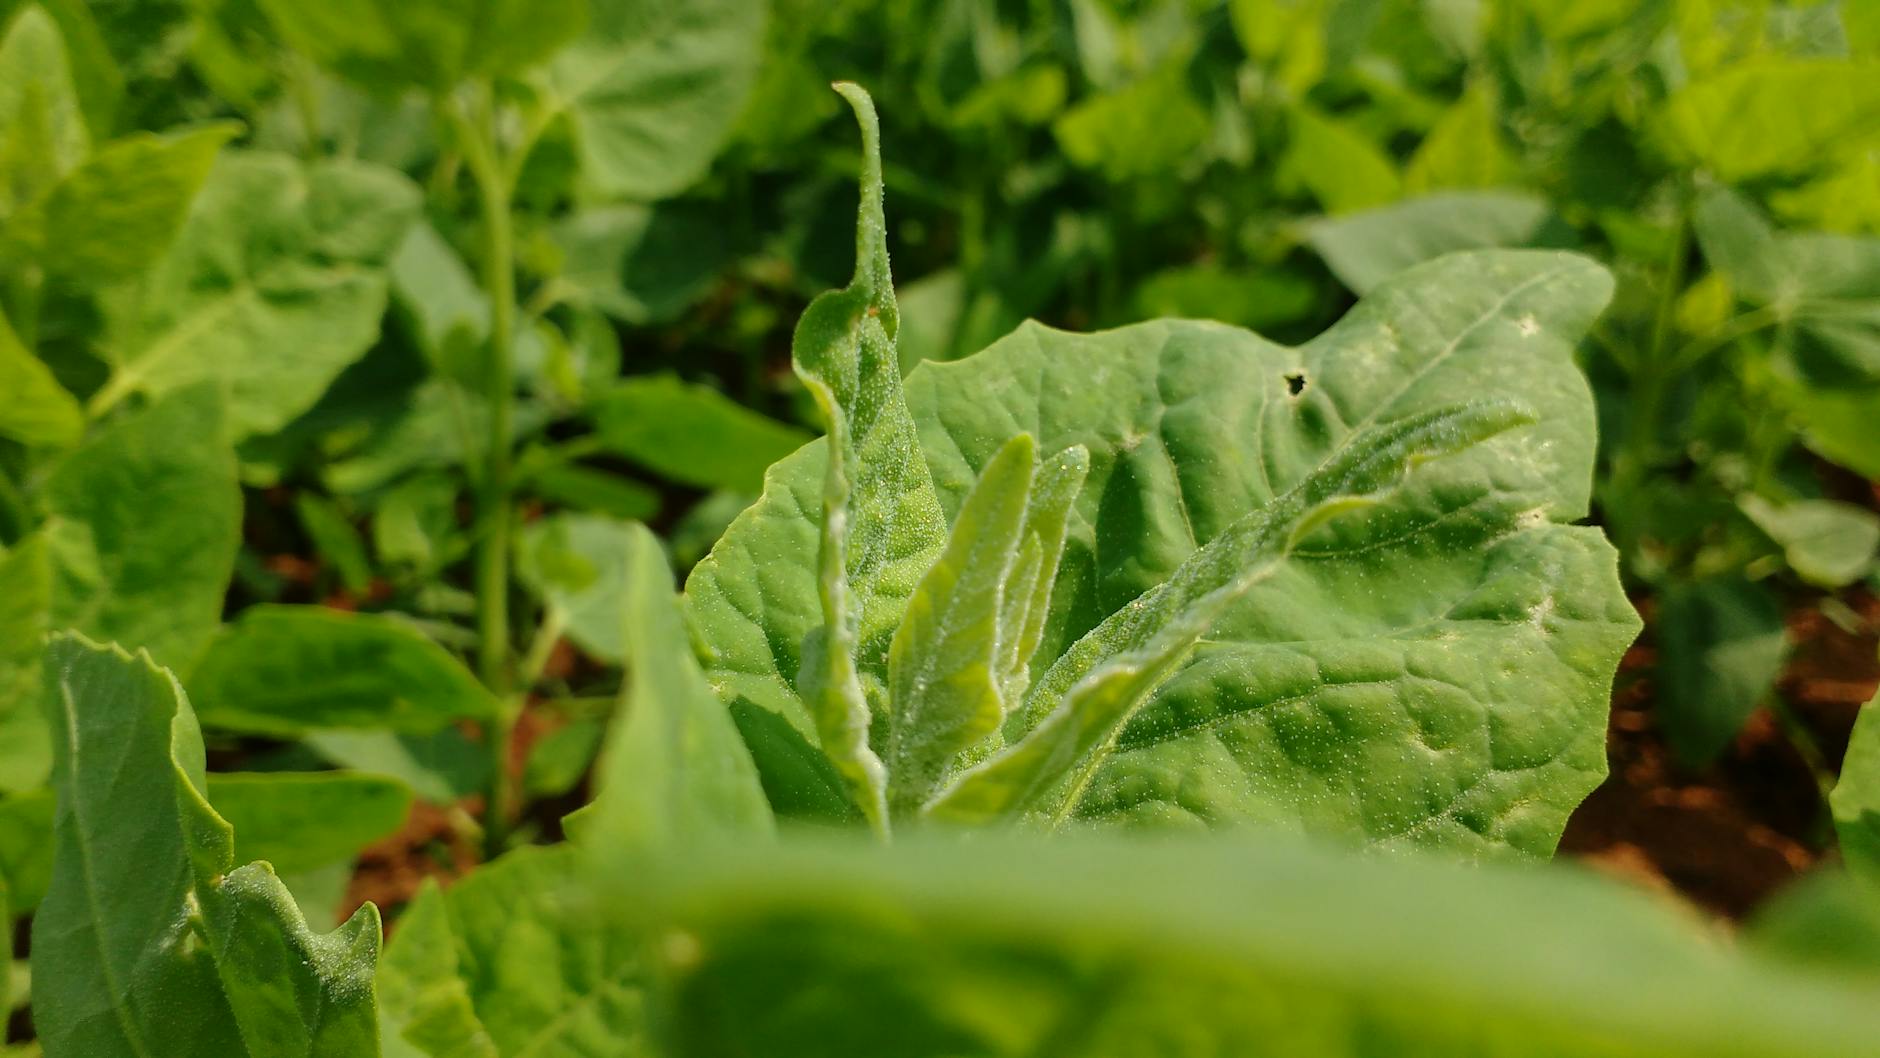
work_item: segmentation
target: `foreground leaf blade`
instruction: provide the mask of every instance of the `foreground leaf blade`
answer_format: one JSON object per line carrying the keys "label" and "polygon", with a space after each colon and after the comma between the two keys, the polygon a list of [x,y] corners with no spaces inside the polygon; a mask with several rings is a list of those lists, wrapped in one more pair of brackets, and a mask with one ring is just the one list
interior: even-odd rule
{"label": "foreground leaf blade", "polygon": [[631,525],[622,604],[628,679],[623,691],[624,713],[609,733],[598,771],[591,830],[582,832],[583,841],[606,856],[638,856],[718,838],[764,836],[772,830],[771,810],[729,711],[713,695],[697,666],[672,586],[672,576],[657,538],[645,526]]}
{"label": "foreground leaf blade", "polygon": [[690,940],[665,955],[658,1021],[674,1058],[748,1053],[781,1058],[830,1054],[834,1045],[910,1058],[974,1055],[1237,1055],[1277,1058],[1425,1055],[1447,1058],[1803,1058],[1868,1052],[1880,1034],[1880,1013],[1863,983],[1792,968],[1724,943],[1656,898],[1584,872],[1458,866],[1422,856],[1341,856],[1270,837],[1233,841],[1023,840],[983,834],[971,841],[909,841],[888,849],[810,841],[753,854],[726,849],[675,864],[654,883],[651,923]]}
{"label": "foreground leaf blade", "polygon": [[216,1054],[310,1058],[352,1058],[378,1050],[372,976],[380,943],[377,911],[368,904],[337,932],[313,934],[270,867],[263,862],[233,869],[233,832],[203,798],[204,750],[193,713],[173,677],[149,661],[62,634],[48,651],[47,695],[55,716],[55,877],[33,925],[34,1015],[49,1058]]}

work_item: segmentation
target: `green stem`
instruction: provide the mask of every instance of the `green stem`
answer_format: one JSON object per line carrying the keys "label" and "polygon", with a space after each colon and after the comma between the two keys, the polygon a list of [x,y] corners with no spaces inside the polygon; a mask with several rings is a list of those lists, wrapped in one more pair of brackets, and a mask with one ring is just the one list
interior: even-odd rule
{"label": "green stem", "polygon": [[482,282],[490,302],[489,356],[485,371],[490,423],[477,504],[475,571],[479,676],[502,704],[501,714],[491,723],[486,739],[492,767],[485,807],[485,841],[492,855],[505,845],[515,794],[508,764],[509,746],[522,703],[514,693],[514,673],[511,662],[508,567],[512,520],[513,344],[516,310],[514,240],[510,208],[513,186],[510,169],[498,157],[491,90],[485,85],[479,93],[479,112],[473,120],[458,106],[452,112],[478,196],[483,225]]}

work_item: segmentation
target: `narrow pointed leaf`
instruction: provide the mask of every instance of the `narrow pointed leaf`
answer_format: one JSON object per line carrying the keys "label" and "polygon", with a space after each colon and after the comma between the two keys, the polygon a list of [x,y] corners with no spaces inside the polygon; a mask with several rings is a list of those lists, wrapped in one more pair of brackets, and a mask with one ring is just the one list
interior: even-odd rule
{"label": "narrow pointed leaf", "polygon": [[174,678],[144,657],[61,634],[49,645],[45,692],[54,717],[57,806],[53,879],[35,920],[32,950],[35,1022],[49,1058],[149,1058],[153,1055],[348,1058],[378,1053],[372,977],[379,946],[378,913],[369,903],[334,934],[314,934],[266,862],[234,869],[232,830],[204,800],[204,749],[194,715]]}
{"label": "narrow pointed leaf", "polygon": [[672,576],[657,538],[644,526],[631,525],[622,601],[628,681],[624,689],[624,713],[615,723],[603,751],[591,824],[584,840],[605,855],[641,855],[714,838],[764,836],[772,830],[772,813],[729,711],[714,697],[697,664],[672,585]]}
{"label": "narrow pointed leaf", "polygon": [[916,809],[942,780],[957,755],[997,729],[1004,717],[999,668],[1003,652],[999,629],[1004,597],[1023,533],[1035,464],[1035,445],[1029,434],[1019,434],[1004,446],[984,470],[962,506],[945,547],[916,590],[890,648],[889,688],[891,705],[887,758],[890,780],[890,805],[898,815]]}
{"label": "narrow pointed leaf", "polygon": [[826,754],[850,785],[853,799],[878,826],[884,814],[884,770],[867,740],[870,723],[882,710],[880,689],[886,676],[888,644],[917,583],[944,543],[945,524],[903,395],[895,339],[899,324],[886,246],[878,119],[867,93],[855,85],[837,86],[854,109],[862,131],[864,154],[855,274],[848,288],[819,295],[804,312],[793,337],[794,366],[829,422],[818,575],[822,628],[804,650],[813,660],[800,674],[805,700]]}
{"label": "narrow pointed leaf", "polygon": [[1044,635],[1052,595],[1065,547],[1070,515],[1090,469],[1087,448],[1077,444],[1057,454],[1039,467],[1026,516],[1025,535],[1027,545],[1037,556],[1037,570],[1026,575],[1027,593],[1009,592],[1001,619],[1001,643],[1005,651],[1002,659],[1005,702],[1008,710],[1018,702],[1028,686],[1031,661]]}

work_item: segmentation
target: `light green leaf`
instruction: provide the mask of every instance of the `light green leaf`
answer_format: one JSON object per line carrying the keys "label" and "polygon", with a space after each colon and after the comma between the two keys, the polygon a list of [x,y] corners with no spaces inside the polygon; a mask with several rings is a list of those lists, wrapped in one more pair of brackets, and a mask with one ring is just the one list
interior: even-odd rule
{"label": "light green leaf", "polygon": [[0,391],[8,395],[0,405],[0,435],[30,445],[65,447],[76,443],[83,432],[83,415],[76,400],[58,381],[47,366],[22,344],[4,314],[0,312]]}
{"label": "light green leaf", "polygon": [[1275,177],[1283,187],[1302,189],[1310,193],[1327,213],[1339,214],[1378,206],[1398,198],[1401,192],[1401,181],[1389,156],[1348,124],[1325,116],[1302,104],[1290,111],[1290,139]]}
{"label": "light green leaf", "polygon": [[1800,176],[1873,147],[1880,131],[1880,67],[1873,63],[1833,59],[1762,58],[1729,65],[1715,74],[1684,87],[1667,101],[1656,120],[1655,133],[1678,158],[1731,182],[1782,175]]}
{"label": "light green leaf", "polygon": [[575,304],[592,307],[635,327],[671,321],[706,294],[734,253],[722,218],[711,209],[684,203],[669,203],[654,207],[633,202],[580,210],[558,223],[548,232],[561,256],[561,266],[552,281]]}
{"label": "light green leaf", "polygon": [[189,679],[204,723],[214,728],[291,737],[319,728],[373,728],[416,735],[433,732],[459,719],[484,719],[495,715],[499,705],[456,658],[409,624],[388,616],[345,612],[314,606],[262,605],[248,608],[216,637]]}
{"label": "light green leaf", "polygon": [[1541,236],[1554,218],[1541,198],[1514,192],[1478,191],[1434,194],[1370,211],[1309,223],[1304,238],[1348,288],[1361,295],[1402,270],[1454,251],[1505,247],[1512,248],[1542,245]]}
{"label": "light green leaf", "polygon": [[518,73],[544,61],[582,29],[589,6],[581,0],[408,0],[390,5],[368,0],[331,0],[313,5],[290,0],[258,0],[279,35],[297,51],[368,88],[383,90],[414,86],[440,95],[466,79]]}
{"label": "light green leaf", "polygon": [[629,530],[620,600],[628,678],[622,690],[622,709],[609,732],[596,773],[597,792],[584,842],[607,857],[654,854],[725,836],[747,840],[771,833],[772,812],[729,713],[713,694],[693,656],[691,641],[673,588],[672,575],[657,538],[642,525]]}
{"label": "light green leaf", "polygon": [[220,123],[163,135],[140,133],[103,145],[54,187],[36,217],[43,234],[42,263],[49,272],[74,282],[97,285],[128,279],[156,262],[172,243],[220,148],[239,130],[234,124]]}
{"label": "light green leaf", "polygon": [[1660,594],[1656,631],[1661,658],[1656,673],[1658,694],[1653,703],[1667,741],[1685,764],[1698,767],[1710,764],[1727,745],[1772,688],[1788,651],[1780,602],[1768,588],[1733,576],[1671,584]]}
{"label": "light green leaf", "polygon": [[56,846],[52,884],[33,922],[34,1023],[49,1054],[109,1058],[166,1055],[341,1058],[377,1053],[373,976],[379,948],[379,918],[369,904],[333,934],[315,935],[265,863],[234,868],[232,830],[202,799],[204,749],[193,713],[174,678],[148,660],[61,635],[49,647],[46,692],[55,716]]}
{"label": "light green leaf", "polygon": [[[1035,672],[1083,635],[1163,582],[1194,552],[1252,511],[1263,510],[1366,432],[1475,399],[1524,405],[1540,420],[1423,467],[1384,502],[1325,526],[1216,623],[1190,661],[1133,718],[1075,810],[1082,820],[1225,825],[1266,822],[1377,844],[1438,846],[1480,855],[1550,853],[1568,812],[1602,778],[1610,676],[1639,625],[1618,584],[1615,555],[1596,530],[1569,524],[1587,513],[1594,446],[1592,398],[1571,354],[1611,290],[1605,271],[1573,254],[1493,250],[1438,258],[1377,286],[1338,325],[1296,349],[1223,325],[1169,320],[1084,336],[1028,325],[971,359],[916,368],[906,395],[939,496],[954,511],[1000,444],[1026,431],[1047,451],[1084,444],[1091,470],[1076,505]],[[687,584],[693,617],[712,650],[708,675],[722,696],[799,717],[800,641],[816,623],[817,506],[827,449],[812,445],[771,470],[764,496],[736,520]]]}
{"label": "light green leaf", "polygon": [[0,792],[19,793],[41,788],[49,775],[52,760],[50,736],[39,702],[43,640],[49,629],[53,579],[44,536],[35,534],[0,554]]}
{"label": "light green leaf", "polygon": [[595,719],[583,717],[574,719],[538,738],[530,747],[524,770],[523,789],[529,797],[560,797],[574,791],[596,758],[605,730],[604,724]]}
{"label": "light green leaf", "polygon": [[427,1055],[433,1058],[578,1058],[651,1053],[645,1035],[639,934],[608,913],[584,853],[575,846],[518,848],[443,891],[429,885],[407,910],[382,966],[383,1029],[388,1055]]}
{"label": "light green leaf", "polygon": [[388,776],[408,786],[419,797],[435,805],[447,805],[486,789],[490,763],[488,751],[454,727],[445,727],[427,734],[395,734],[387,731],[338,729],[310,732],[302,741],[305,746],[329,763],[360,772]]}
{"label": "light green leaf", "polygon": [[1863,977],[1872,985],[1880,988],[1880,892],[1872,880],[1849,871],[1823,867],[1794,880],[1758,906],[1741,934],[1752,950],[1794,963],[1830,972],[1843,981]]}
{"label": "light green leaf", "polygon": [[835,86],[854,109],[862,131],[864,155],[854,277],[847,288],[820,294],[802,314],[793,338],[793,363],[828,422],[815,591],[822,623],[793,639],[813,659],[800,673],[808,717],[824,751],[850,787],[851,797],[873,825],[885,825],[885,773],[868,740],[871,721],[885,714],[884,691],[889,643],[918,581],[939,554],[946,528],[902,389],[895,339],[900,324],[886,247],[878,121],[871,98],[857,85]]}
{"label": "light green leaf", "polygon": [[1000,680],[1007,709],[1020,701],[1030,682],[1030,670],[1049,617],[1051,599],[1065,547],[1072,511],[1089,471],[1089,453],[1080,444],[1066,449],[1045,461],[1036,476],[1026,513],[1021,561],[1035,554],[1036,561],[1014,585],[1025,590],[1007,592],[1001,606],[999,639],[1002,650]]}
{"label": "light green leaf", "polygon": [[1047,670],[1008,725],[1008,737],[1024,736],[1015,746],[964,774],[931,808],[930,815],[959,822],[976,822],[1033,811],[1045,812],[1056,825],[1076,802],[1129,719],[1227,609],[1275,572],[1301,540],[1333,517],[1370,506],[1414,466],[1440,456],[1453,454],[1534,419],[1524,408],[1504,403],[1438,409],[1365,431],[1272,503],[1241,518],[1188,557],[1168,578],[1084,635]]}
{"label": "light green leaf", "polygon": [[[1323,281],[1304,272],[1270,266],[1225,268],[1213,262],[1163,269],[1140,283],[1132,297],[1134,318],[1172,317],[1215,320],[1255,329],[1293,323],[1316,312],[1325,296]],[[913,299],[903,290],[902,303],[910,305],[909,322],[903,336],[914,332]],[[988,336],[989,341],[1008,332],[1019,321],[1015,319]],[[932,359],[948,359],[943,356],[928,356]]]}
{"label": "light green leaf", "polygon": [[183,670],[193,662],[219,622],[239,543],[241,502],[222,402],[212,386],[200,385],[178,389],[149,406],[107,423],[53,468],[42,495],[51,520],[46,530],[54,572],[52,627],[77,629],[92,637],[145,648],[161,662]]}
{"label": "light green leaf", "polygon": [[1521,166],[1504,145],[1492,95],[1478,87],[1469,91],[1445,113],[1409,160],[1404,173],[1404,188],[1411,195],[1444,188],[1473,189],[1521,184]]}
{"label": "light green leaf", "polygon": [[961,1055],[1237,1055],[1294,1058],[1397,1056],[1428,1058],[1807,1058],[1864,1053],[1880,1035],[1880,1011],[1864,983],[1796,969],[1725,943],[1664,900],[1583,871],[1460,867],[1419,857],[1347,857],[1280,842],[1045,843],[981,835],[974,842],[919,841],[882,849],[827,842],[792,843],[759,853],[727,849],[687,858],[653,880],[649,927],[686,942],[660,946],[653,971],[666,983],[653,1014],[673,1058],[760,1054],[773,1058],[857,1053],[939,1058]]}
{"label": "light green leaf", "polygon": [[13,12],[0,43],[0,216],[29,205],[40,197],[85,156],[90,143],[63,40],[56,22],[39,4],[27,4]]}
{"label": "light green leaf", "polygon": [[337,572],[340,584],[348,591],[356,595],[363,595],[371,588],[372,570],[360,532],[334,503],[312,492],[301,492],[294,499],[295,512],[313,547],[314,554],[331,569]]}
{"label": "light green leaf", "polygon": [[1163,175],[1182,168],[1199,158],[1213,128],[1208,113],[1188,90],[1182,64],[1172,64],[1121,88],[1087,97],[1058,118],[1052,128],[1061,151],[1076,165],[1098,171],[1107,179],[1117,183]]}
{"label": "light green leaf", "polygon": [[748,409],[708,387],[687,383],[667,373],[626,379],[596,398],[592,411],[601,442],[610,450],[670,479],[705,488],[720,488],[754,493],[760,489],[766,468],[812,439],[806,432]]}
{"label": "light green leaf", "polygon": [[1880,410],[1880,238],[1777,231],[1746,199],[1721,188],[1702,195],[1694,212],[1694,228],[1707,260],[1726,278],[1742,300],[1770,314],[1783,328],[1776,349],[1775,395],[1790,414],[1808,446],[1826,458],[1870,476],[1880,476],[1880,453],[1870,421]]}
{"label": "light green leaf", "polygon": [[[1001,634],[1019,637],[1023,621],[1006,618],[1007,593],[1030,597],[1032,584],[1014,578],[1025,531],[1036,460],[1035,442],[1022,432],[1005,444],[984,469],[962,505],[941,554],[919,582],[890,644],[888,686],[890,707],[885,761],[889,775],[889,807],[898,815],[912,814],[945,778],[957,756],[998,730],[1008,706],[1001,693],[1007,650]],[[1034,551],[1030,573],[1036,578],[1040,560]]]}
{"label": "light green leaf", "polygon": [[1840,588],[1859,580],[1873,567],[1876,553],[1880,546],[1880,517],[1860,506],[1828,500],[1799,500],[1778,506],[1754,494],[1745,494],[1737,502],[1747,517],[1782,547],[1788,564],[1803,580],[1818,587]]}
{"label": "light green leaf", "polygon": [[636,527],[611,517],[563,512],[534,522],[524,529],[520,544],[519,575],[554,609],[571,639],[593,657],[616,664],[624,660],[627,640],[625,599]]}
{"label": "light green leaf", "polygon": [[375,342],[386,301],[385,266],[418,208],[418,191],[397,172],[357,162],[327,161],[306,165],[282,154],[228,151],[216,164],[172,248],[144,279],[111,292],[106,299],[107,334],[103,351],[115,371],[91,404],[96,412],[135,392],[162,394],[199,380],[215,380],[227,387],[236,439],[277,430],[313,405],[333,380]]}
{"label": "light green leaf", "polygon": [[756,75],[768,6],[760,0],[691,0],[682,4],[657,0],[592,0],[588,29],[555,57],[539,80],[542,107],[565,120],[571,129],[584,183],[602,198],[656,199],[671,195],[698,181],[730,135]]}
{"label": "light green leaf", "polygon": [[398,830],[405,823],[413,793],[401,782],[384,777],[340,772],[271,772],[263,773],[215,773],[208,777],[206,795],[218,814],[238,833],[237,852],[244,859],[266,861],[281,875],[294,875],[339,863],[350,864],[362,848]]}
{"label": "light green leaf", "polygon": [[1833,817],[1843,856],[1851,870],[1870,882],[1880,885],[1880,695],[1861,708],[1853,730],[1838,782],[1830,797]]}

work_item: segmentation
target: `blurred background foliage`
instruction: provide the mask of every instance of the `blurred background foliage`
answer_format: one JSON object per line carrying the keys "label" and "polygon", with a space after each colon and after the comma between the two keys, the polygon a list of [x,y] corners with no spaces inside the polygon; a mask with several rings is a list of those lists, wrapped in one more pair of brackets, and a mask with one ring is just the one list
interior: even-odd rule
{"label": "blurred background foliage", "polygon": [[[477,644],[467,576],[487,435],[507,428],[525,528],[515,544],[530,636],[513,644],[553,718],[527,763],[525,796],[555,798],[580,783],[610,697],[605,655],[557,661],[551,650],[564,631],[579,645],[614,518],[648,519],[684,569],[758,491],[764,467],[813,435],[813,412],[788,367],[789,333],[807,298],[844,280],[853,264],[854,132],[828,82],[860,81],[880,100],[905,364],[968,356],[1028,317],[1083,330],[1167,315],[1222,319],[1288,342],[1313,336],[1384,275],[1449,250],[1494,246],[1573,247],[1615,270],[1619,295],[1581,355],[1601,409],[1596,514],[1622,549],[1628,582],[1650,616],[1652,721],[1684,767],[1709,764],[1765,704],[1825,789],[1852,709],[1825,733],[1776,694],[1798,613],[1871,646],[1880,422],[1880,3],[1723,0],[604,0],[490,5],[472,24],[438,0],[16,0],[0,5],[0,65],[38,76],[4,78],[6,342],[0,356],[34,413],[0,417],[0,538],[16,556],[41,520],[86,521],[36,489],[92,449],[112,409],[179,393],[206,376],[226,387],[243,491],[232,605],[317,602],[392,615],[452,650]],[[443,802],[486,781],[452,730],[369,739],[260,729],[303,738],[281,753],[390,771]],[[131,238],[72,173],[152,171],[217,161],[185,218]],[[490,399],[492,245],[515,272],[514,407]],[[221,615],[208,612],[163,661],[188,671]],[[501,219],[478,189],[492,164],[513,196]],[[139,541],[199,555],[203,546],[151,523]],[[69,187],[67,209],[37,205],[45,186]],[[223,597],[210,572],[193,611]]]}

